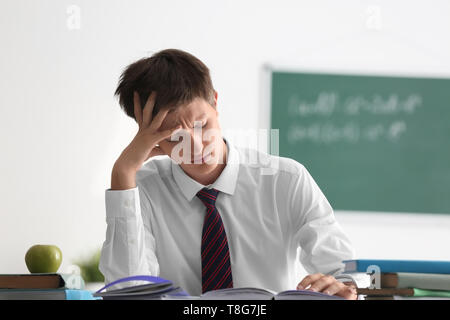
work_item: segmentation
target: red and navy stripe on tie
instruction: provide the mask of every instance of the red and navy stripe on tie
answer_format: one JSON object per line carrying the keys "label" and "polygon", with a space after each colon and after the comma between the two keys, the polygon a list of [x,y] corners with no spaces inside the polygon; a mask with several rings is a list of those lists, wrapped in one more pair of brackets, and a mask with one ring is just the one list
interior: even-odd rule
{"label": "red and navy stripe on tie", "polygon": [[202,234],[201,252],[202,262],[202,292],[204,293],[208,291],[226,288],[232,288],[233,284],[231,268],[230,256],[227,238],[223,223],[215,204],[217,197],[219,191],[213,188],[211,189],[204,188],[197,193],[197,197],[201,200],[206,207],[207,211],[205,216]]}

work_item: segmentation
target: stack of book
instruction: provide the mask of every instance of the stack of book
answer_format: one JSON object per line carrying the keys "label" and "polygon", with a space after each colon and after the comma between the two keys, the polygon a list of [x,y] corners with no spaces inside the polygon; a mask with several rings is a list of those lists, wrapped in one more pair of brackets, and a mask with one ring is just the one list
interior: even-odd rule
{"label": "stack of book", "polygon": [[344,260],[345,268],[344,273],[366,273],[371,275],[371,284],[369,288],[357,288],[358,295],[364,295],[366,300],[402,300],[411,299],[442,300],[440,299],[450,300],[450,261],[416,260]]}
{"label": "stack of book", "polygon": [[90,291],[84,290],[84,281],[80,275],[72,274],[46,273],[33,273],[31,274],[0,274],[0,300],[91,300],[95,299]]}

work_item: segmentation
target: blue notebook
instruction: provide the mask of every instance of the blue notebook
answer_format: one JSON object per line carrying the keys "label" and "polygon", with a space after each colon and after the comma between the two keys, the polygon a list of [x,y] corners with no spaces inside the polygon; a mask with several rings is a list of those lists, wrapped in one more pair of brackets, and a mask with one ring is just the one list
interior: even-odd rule
{"label": "blue notebook", "polygon": [[359,272],[366,273],[369,266],[377,266],[380,268],[380,272],[385,273],[394,273],[398,272],[413,273],[423,273],[446,274],[450,274],[450,261],[422,260],[371,260],[360,259],[356,260],[348,260],[342,261],[345,265],[344,273]]}

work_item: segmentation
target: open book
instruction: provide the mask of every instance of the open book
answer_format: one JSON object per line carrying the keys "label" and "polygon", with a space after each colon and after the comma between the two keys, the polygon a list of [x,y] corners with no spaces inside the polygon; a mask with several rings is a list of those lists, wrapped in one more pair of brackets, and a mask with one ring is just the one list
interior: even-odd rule
{"label": "open book", "polygon": [[[190,296],[181,288],[173,285],[172,281],[158,277],[143,275],[138,275],[117,280],[109,284],[97,291],[94,295],[96,297],[101,297],[105,300],[119,299],[120,300],[144,300],[184,300],[188,299],[197,300],[345,300],[344,298],[306,290],[289,290],[277,293],[268,289],[245,287],[247,288],[232,288],[210,291],[200,296]],[[145,281],[145,284],[131,285],[127,287],[116,289],[111,289],[116,285],[125,283],[132,281]]]}
{"label": "open book", "polygon": [[[197,299],[204,300],[345,300],[344,298],[336,296],[332,296],[322,293],[306,290],[290,290],[279,292],[278,293],[267,289],[247,287],[241,288],[232,288],[222,289],[206,292]],[[171,299],[170,294],[163,297],[166,299]],[[172,297],[175,299],[181,299],[184,297]]]}

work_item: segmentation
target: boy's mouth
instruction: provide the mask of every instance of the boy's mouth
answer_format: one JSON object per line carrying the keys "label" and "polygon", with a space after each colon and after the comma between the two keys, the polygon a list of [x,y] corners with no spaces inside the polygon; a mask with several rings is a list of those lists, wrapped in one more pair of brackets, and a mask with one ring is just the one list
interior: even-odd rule
{"label": "boy's mouth", "polygon": [[205,163],[210,160],[211,156],[211,153],[207,154],[206,156],[194,158],[191,159],[191,163],[196,164]]}

